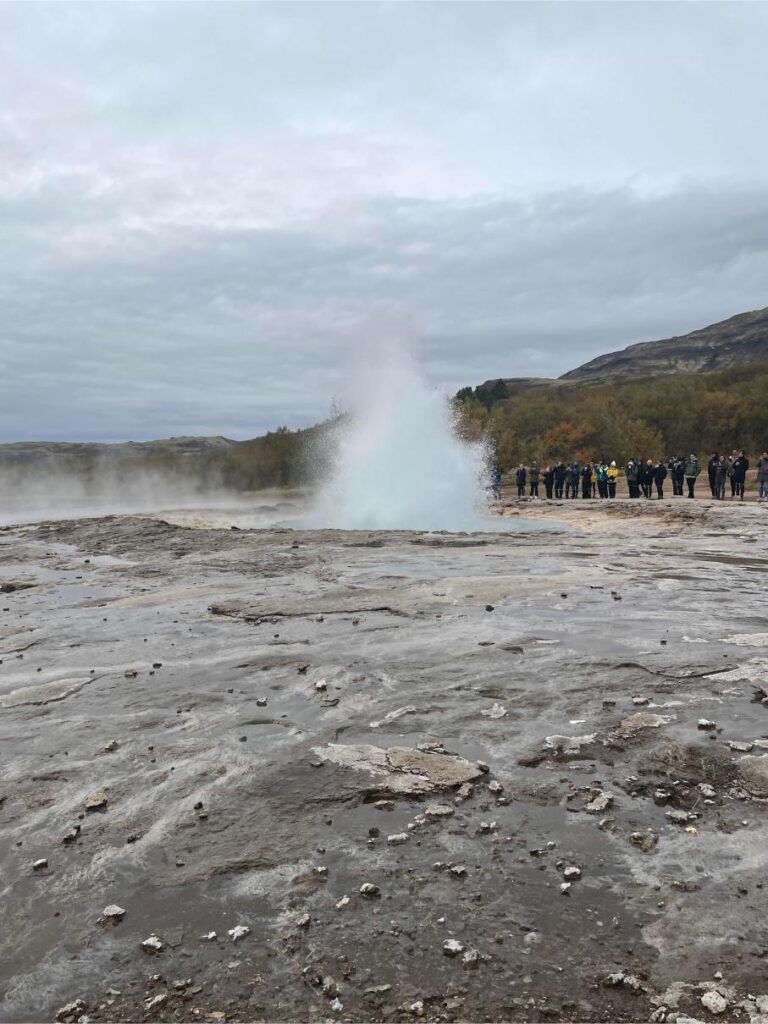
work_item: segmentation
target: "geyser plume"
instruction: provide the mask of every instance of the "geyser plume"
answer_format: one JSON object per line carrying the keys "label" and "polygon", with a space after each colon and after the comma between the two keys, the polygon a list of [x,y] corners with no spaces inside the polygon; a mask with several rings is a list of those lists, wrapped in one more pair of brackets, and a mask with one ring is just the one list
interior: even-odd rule
{"label": "geyser plume", "polygon": [[411,355],[396,347],[373,365],[357,370],[348,401],[348,411],[331,438],[328,474],[319,491],[311,522],[312,526],[348,529],[396,529],[465,531],[489,529],[489,522],[480,515],[487,508],[488,452],[483,445],[463,443],[456,435],[452,411],[445,396],[431,388]]}

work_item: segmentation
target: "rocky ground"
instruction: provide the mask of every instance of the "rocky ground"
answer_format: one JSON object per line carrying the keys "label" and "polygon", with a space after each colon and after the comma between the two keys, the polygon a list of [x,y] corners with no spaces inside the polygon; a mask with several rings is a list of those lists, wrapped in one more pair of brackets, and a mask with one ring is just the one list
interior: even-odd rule
{"label": "rocky ground", "polygon": [[114,517],[0,530],[0,730],[3,768],[0,792],[3,927],[0,933],[0,1018],[4,1021],[500,1020],[541,1021],[768,1021],[768,562],[765,506],[677,502],[533,503],[505,508],[562,532],[466,536],[231,529],[225,516]]}

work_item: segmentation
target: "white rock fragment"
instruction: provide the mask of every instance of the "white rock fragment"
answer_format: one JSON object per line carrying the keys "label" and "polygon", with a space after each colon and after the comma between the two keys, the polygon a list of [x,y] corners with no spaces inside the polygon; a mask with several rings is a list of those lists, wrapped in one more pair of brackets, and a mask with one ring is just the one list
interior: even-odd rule
{"label": "white rock fragment", "polygon": [[148,938],[141,942],[141,946],[144,951],[151,953],[158,953],[162,951],[164,947],[162,940],[157,935],[153,933]]}
{"label": "white rock fragment", "polygon": [[408,1006],[408,1010],[415,1015],[420,1017],[424,1015],[425,1008],[423,1000],[417,1000]]}
{"label": "white rock fragment", "polygon": [[56,1014],[57,1021],[65,1021],[70,1018],[78,1018],[86,1011],[86,1004],[83,1000],[78,998],[60,1008]]}
{"label": "white rock fragment", "polygon": [[315,682],[314,687],[317,692],[325,692],[327,689],[327,684],[326,680],[322,679]]}
{"label": "white rock fragment", "polygon": [[456,877],[465,877],[467,873],[466,865],[460,864],[450,866],[449,873]]}
{"label": "white rock fragment", "polygon": [[250,928],[239,924],[228,930],[227,934],[229,935],[233,942],[237,942],[242,938],[250,934]]}
{"label": "white rock fragment", "polygon": [[565,895],[568,894],[572,886],[571,882],[566,881],[566,882],[561,883],[559,887],[561,894]]}
{"label": "white rock fragment", "polygon": [[200,937],[201,941],[206,941],[208,942],[217,940],[217,931],[210,931]]}
{"label": "white rock fragment", "polygon": [[727,744],[731,750],[735,752],[748,753],[754,749],[754,743],[747,741],[729,741]]}
{"label": "white rock fragment", "polygon": [[572,865],[565,868],[563,872],[563,876],[566,881],[573,881],[581,878],[582,873],[581,868],[574,865]]}
{"label": "white rock fragment", "polygon": [[407,833],[398,833],[387,836],[387,843],[393,845],[397,845],[402,844],[408,841],[410,837]]}
{"label": "white rock fragment", "polygon": [[490,708],[481,710],[481,715],[491,719],[501,719],[507,715],[507,710],[501,703],[496,703]]}
{"label": "white rock fragment", "polygon": [[106,807],[108,803],[108,797],[102,790],[87,796],[84,804],[86,811],[90,812],[102,809]]}
{"label": "white rock fragment", "polygon": [[639,979],[633,975],[621,971],[608,975],[604,980],[603,984],[610,987],[616,987],[621,986],[629,988],[635,991],[639,991],[641,987],[641,983]]}
{"label": "white rock fragment", "polygon": [[47,858],[41,858],[33,862],[33,871],[37,872],[41,872],[47,870],[49,865]]}
{"label": "white rock fragment", "polygon": [[588,813],[601,813],[608,809],[614,802],[614,796],[609,793],[601,792],[586,804],[585,809]]}
{"label": "white rock fragment", "polygon": [[433,804],[435,803],[426,805],[423,813],[426,818],[436,819],[449,817],[455,814],[455,809],[451,805],[445,804]]}
{"label": "white rock fragment", "polygon": [[713,786],[707,783],[701,782],[697,787],[700,793],[706,798],[711,799],[716,796],[716,792]]}
{"label": "white rock fragment", "polygon": [[343,1004],[337,996],[330,1002],[330,1008],[335,1012],[341,1012],[343,1009]]}
{"label": "white rock fragment", "polygon": [[161,993],[145,1000],[145,1006],[147,1011],[155,1010],[166,1003],[168,999],[168,995],[165,993]]}
{"label": "white rock fragment", "polygon": [[349,895],[343,895],[338,901],[335,905],[336,910],[340,910],[347,906],[351,901]]}
{"label": "white rock fragment", "polygon": [[497,794],[502,793],[504,788],[502,783],[495,779],[488,783],[488,788],[490,792]]}
{"label": "white rock fragment", "polygon": [[462,963],[465,969],[476,969],[480,960],[479,950],[473,949],[466,951],[462,957]]}
{"label": "white rock fragment", "polygon": [[498,826],[496,821],[490,821],[490,822],[482,820],[479,825],[479,832],[486,834],[493,832],[498,830]]}
{"label": "white rock fragment", "polygon": [[105,920],[119,921],[127,914],[125,909],[116,904],[110,904],[103,909],[102,916]]}
{"label": "white rock fragment", "polygon": [[705,731],[711,731],[716,729],[717,725],[715,721],[704,718],[699,718],[697,725],[698,729]]}
{"label": "white rock fragment", "polygon": [[461,942],[455,939],[448,939],[443,942],[442,948],[444,955],[453,958],[463,953],[465,948]]}
{"label": "white rock fragment", "polygon": [[367,898],[372,898],[378,896],[380,893],[379,887],[371,883],[363,883],[360,888],[359,891],[361,895]]}
{"label": "white rock fragment", "polygon": [[713,990],[705,993],[701,998],[702,1005],[713,1014],[720,1014],[726,1011],[727,1005],[727,1000],[718,992]]}

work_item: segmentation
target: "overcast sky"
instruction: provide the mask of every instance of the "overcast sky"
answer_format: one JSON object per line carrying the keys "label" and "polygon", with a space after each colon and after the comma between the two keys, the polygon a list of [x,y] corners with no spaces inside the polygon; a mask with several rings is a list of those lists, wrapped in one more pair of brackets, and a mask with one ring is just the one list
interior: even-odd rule
{"label": "overcast sky", "polygon": [[326,414],[350,352],[387,332],[413,339],[432,382],[450,391],[497,376],[557,376],[601,352],[695,328],[768,303],[768,60],[768,5],[758,3],[494,4],[444,4],[5,4],[0,7],[0,439],[142,439],[187,433],[248,437],[280,424],[307,425]]}

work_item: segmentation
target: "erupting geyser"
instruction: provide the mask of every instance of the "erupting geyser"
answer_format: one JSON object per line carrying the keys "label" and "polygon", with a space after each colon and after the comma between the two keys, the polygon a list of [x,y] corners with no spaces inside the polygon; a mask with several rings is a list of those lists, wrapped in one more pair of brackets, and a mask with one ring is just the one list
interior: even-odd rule
{"label": "erupting geyser", "polygon": [[487,510],[488,452],[483,445],[466,445],[455,434],[452,412],[446,397],[430,387],[412,357],[403,351],[395,351],[360,375],[349,401],[349,414],[335,432],[328,476],[319,492],[311,520],[312,526],[351,529],[393,529],[474,531],[498,528],[498,522],[481,515]]}

